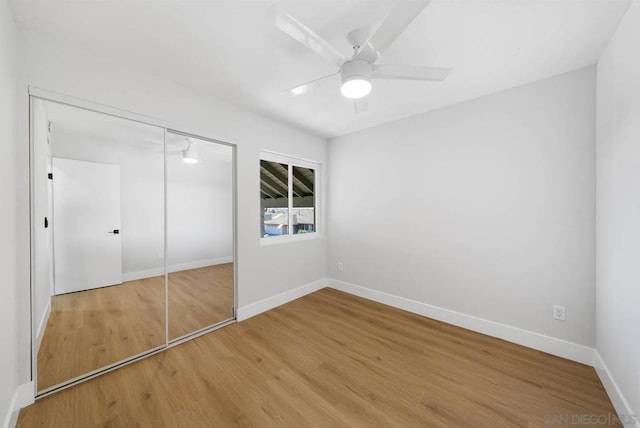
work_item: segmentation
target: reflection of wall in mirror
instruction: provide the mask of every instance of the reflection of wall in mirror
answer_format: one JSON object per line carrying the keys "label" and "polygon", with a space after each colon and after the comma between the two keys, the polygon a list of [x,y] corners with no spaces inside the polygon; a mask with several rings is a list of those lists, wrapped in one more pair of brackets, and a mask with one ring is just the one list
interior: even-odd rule
{"label": "reflection of wall in mirror", "polygon": [[[231,151],[228,147],[207,146],[200,144],[198,148],[201,158],[199,164],[191,165],[182,162],[181,157],[168,157],[167,162],[167,192],[168,264],[175,270],[179,270],[221,263],[231,262],[233,251],[232,188],[232,174]],[[206,159],[206,149],[223,151],[228,148],[228,158]]]}
{"label": "reflection of wall in mirror", "polygon": [[[95,137],[60,131],[53,127],[53,156],[105,163],[119,164],[121,168],[121,199],[123,277],[125,281],[161,275],[163,271],[164,234],[164,181],[163,132],[159,129],[156,137],[142,143],[104,140]],[[180,186],[187,181],[197,177],[203,182],[178,189],[174,206],[190,207],[188,211],[171,211],[171,202],[167,210],[173,214],[168,219],[168,227],[170,232],[169,257],[169,271],[178,270],[231,261],[232,250],[231,161],[228,162],[228,184],[224,190],[228,213],[219,216],[218,225],[212,228],[211,216],[219,213],[217,207],[222,202],[211,197],[221,190],[222,183],[215,180],[221,168],[205,168],[203,161],[196,165],[183,164],[180,157],[169,156],[168,160],[169,178],[167,193],[175,185]],[[198,230],[195,234],[172,225],[188,225],[191,230]],[[226,228],[227,239],[217,239],[222,227]],[[178,162],[179,168],[169,168],[173,161]],[[198,171],[198,175],[193,177],[192,171]]]}

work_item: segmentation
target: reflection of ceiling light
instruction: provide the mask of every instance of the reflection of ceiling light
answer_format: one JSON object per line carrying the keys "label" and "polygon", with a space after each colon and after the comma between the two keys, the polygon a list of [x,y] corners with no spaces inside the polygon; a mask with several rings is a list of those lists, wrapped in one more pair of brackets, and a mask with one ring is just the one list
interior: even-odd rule
{"label": "reflection of ceiling light", "polygon": [[198,161],[198,155],[191,147],[183,152],[183,160],[185,163],[192,164],[196,164]]}
{"label": "reflection of ceiling light", "polygon": [[292,94],[295,96],[303,94],[307,91],[307,88],[304,86],[301,86],[291,89]]}
{"label": "reflection of ceiling light", "polygon": [[186,139],[188,146],[183,152],[183,161],[188,164],[196,164],[198,161],[198,155],[194,148],[192,147],[192,143],[190,139]]}
{"label": "reflection of ceiling light", "polygon": [[343,64],[341,71],[341,75],[342,79],[341,92],[346,98],[355,99],[364,97],[370,93],[372,88],[371,79],[371,66],[366,60],[356,59]]}

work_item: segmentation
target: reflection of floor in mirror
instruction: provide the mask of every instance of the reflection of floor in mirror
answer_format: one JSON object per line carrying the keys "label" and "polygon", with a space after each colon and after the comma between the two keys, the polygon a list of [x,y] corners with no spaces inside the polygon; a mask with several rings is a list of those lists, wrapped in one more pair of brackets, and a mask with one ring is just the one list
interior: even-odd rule
{"label": "reflection of floor in mirror", "polygon": [[233,279],[233,263],[223,264],[177,272],[169,274],[169,336],[170,340],[183,336],[197,330],[217,323],[233,317],[234,294]]}
{"label": "reflection of floor in mirror", "polygon": [[[81,375],[165,344],[164,277],[155,277],[126,282],[119,285],[56,296],[52,298],[51,312],[38,354],[38,390],[42,390]],[[230,318],[233,304],[233,264],[229,263],[173,273],[170,274],[169,306],[171,310],[170,338],[174,338]]]}

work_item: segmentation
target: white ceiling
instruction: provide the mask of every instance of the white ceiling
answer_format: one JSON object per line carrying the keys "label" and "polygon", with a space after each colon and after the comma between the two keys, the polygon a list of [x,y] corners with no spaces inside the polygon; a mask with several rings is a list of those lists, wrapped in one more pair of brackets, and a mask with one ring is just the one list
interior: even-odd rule
{"label": "white ceiling", "polygon": [[293,98],[280,91],[335,71],[335,67],[277,30],[274,24],[275,12],[290,13],[347,55],[352,51],[345,37],[351,29],[379,24],[393,5],[393,1],[307,1],[247,1],[229,0],[207,1],[153,1],[145,0],[113,1],[13,0],[12,5],[16,21],[24,28],[53,35],[65,42],[76,44],[268,116],[290,123],[326,137],[341,135],[594,64],[629,5],[629,0],[434,0],[384,53],[380,63],[443,66],[455,69],[443,83],[374,80],[374,89],[369,98],[369,112],[355,114],[351,102],[339,95],[338,79],[324,82],[315,92]]}

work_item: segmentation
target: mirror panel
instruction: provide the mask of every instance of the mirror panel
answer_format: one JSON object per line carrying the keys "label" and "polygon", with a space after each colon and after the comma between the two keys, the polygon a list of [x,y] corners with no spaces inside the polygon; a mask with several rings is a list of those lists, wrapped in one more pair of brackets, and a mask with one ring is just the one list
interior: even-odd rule
{"label": "mirror panel", "polygon": [[164,129],[49,101],[32,98],[32,196],[34,328],[37,359],[37,390],[41,393],[96,371],[166,345],[164,254]]}
{"label": "mirror panel", "polygon": [[167,255],[169,324],[168,329],[169,341],[174,340],[219,323],[233,318],[234,293],[233,190],[233,147],[170,132],[166,133],[167,154],[167,234],[168,250]]}

